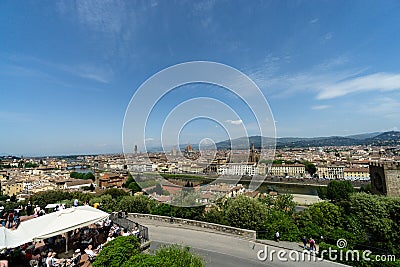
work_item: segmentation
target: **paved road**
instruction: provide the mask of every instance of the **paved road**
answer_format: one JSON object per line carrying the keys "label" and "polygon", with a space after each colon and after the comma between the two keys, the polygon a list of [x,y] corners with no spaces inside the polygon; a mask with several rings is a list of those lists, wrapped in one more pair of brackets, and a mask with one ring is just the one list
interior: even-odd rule
{"label": "paved road", "polygon": [[[136,221],[148,227],[150,239],[152,242],[151,249],[154,249],[164,244],[177,244],[189,246],[192,250],[203,258],[206,262],[206,266],[214,267],[227,266],[319,266],[338,266],[338,264],[325,261],[316,261],[314,256],[311,261],[291,261],[289,257],[290,250],[280,248],[268,245],[268,256],[272,250],[278,251],[282,250],[286,252],[286,256],[282,256],[289,261],[280,261],[275,253],[272,258],[268,257],[265,261],[258,260],[257,256],[258,250],[265,250],[265,245],[231,235],[227,235],[214,232],[205,232],[203,228],[193,229],[195,228],[186,229],[182,226],[149,220],[137,219]],[[292,258],[297,256],[292,252]],[[259,256],[264,256],[264,253]]]}

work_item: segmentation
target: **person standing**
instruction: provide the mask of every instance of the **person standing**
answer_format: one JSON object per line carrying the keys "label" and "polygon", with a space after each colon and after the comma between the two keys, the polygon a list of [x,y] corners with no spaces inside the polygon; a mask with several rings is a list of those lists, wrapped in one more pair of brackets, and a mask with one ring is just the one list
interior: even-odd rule
{"label": "person standing", "polygon": [[304,236],[301,238],[303,245],[303,249],[306,250],[307,248],[307,241],[306,236]]}
{"label": "person standing", "polygon": [[40,208],[37,204],[36,207],[34,209],[34,216],[35,218],[39,216]]}
{"label": "person standing", "polygon": [[315,240],[311,237],[309,241],[310,247],[310,251],[315,251]]}
{"label": "person standing", "polygon": [[32,215],[32,212],[33,208],[30,201],[29,201],[26,207],[26,211],[28,216]]}
{"label": "person standing", "polygon": [[278,231],[275,233],[275,241],[278,242],[279,242],[279,239],[280,235]]}
{"label": "person standing", "polygon": [[8,217],[8,228],[12,228],[14,220],[14,212],[10,211]]}

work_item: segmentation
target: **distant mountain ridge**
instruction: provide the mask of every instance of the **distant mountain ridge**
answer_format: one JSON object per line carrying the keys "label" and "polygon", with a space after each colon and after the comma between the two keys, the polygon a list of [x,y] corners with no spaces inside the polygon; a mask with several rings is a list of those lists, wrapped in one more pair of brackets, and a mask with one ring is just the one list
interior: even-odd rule
{"label": "distant mountain ridge", "polygon": [[[300,147],[298,148],[311,147],[338,146],[371,145],[376,146],[389,146],[400,145],[400,131],[390,131],[386,132],[378,132],[358,134],[354,135],[342,136],[314,137],[306,138],[308,137],[284,137],[276,138],[276,148],[291,148]],[[231,149],[231,143],[233,149],[248,149],[252,143],[258,150],[263,143],[264,149],[273,144],[274,138],[257,136],[251,136],[249,137],[241,137],[236,139],[220,141],[215,144],[218,150]],[[148,147],[148,151],[151,152],[163,151],[162,147],[158,145],[152,147]],[[180,144],[178,149],[184,150],[187,144]],[[192,144],[192,146],[196,151],[199,144]],[[172,146],[165,146],[165,151],[172,149]]]}
{"label": "distant mountain ridge", "polygon": [[[357,135],[341,136],[319,137],[305,138],[288,137],[276,138],[276,148],[295,147],[312,147],[335,146],[371,145],[382,146],[400,145],[400,131],[390,131],[388,132],[379,132],[360,134]],[[248,137],[248,143],[245,136],[237,139],[221,141],[216,144],[218,149],[229,149],[231,146],[231,141],[236,149],[247,149],[247,144],[251,144],[253,143],[256,148],[260,148],[262,143],[265,148],[272,142],[272,138],[257,136]]]}

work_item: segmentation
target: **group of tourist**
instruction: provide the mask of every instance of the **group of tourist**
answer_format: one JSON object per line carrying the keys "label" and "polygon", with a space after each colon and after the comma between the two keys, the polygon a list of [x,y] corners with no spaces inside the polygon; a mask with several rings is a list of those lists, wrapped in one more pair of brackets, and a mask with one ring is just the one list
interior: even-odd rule
{"label": "group of tourist", "polygon": [[307,236],[303,236],[301,239],[301,240],[303,244],[303,249],[306,250],[307,250],[307,244],[309,244],[309,250],[312,252],[316,252],[316,243],[314,239],[311,237],[308,241],[306,237]]}
{"label": "group of tourist", "polygon": [[120,227],[118,224],[113,224],[109,229],[107,236],[108,236],[106,242],[108,242],[119,236],[132,236],[130,235],[136,236],[139,240],[140,238],[140,233],[137,223],[133,228],[132,230],[128,230],[130,229]]}
{"label": "group of tourist", "polygon": [[9,228],[18,227],[20,223],[20,209],[8,210],[9,211],[4,210],[4,207],[0,207],[0,214],[1,226]]}
{"label": "group of tourist", "polygon": [[[51,267],[78,266],[82,256],[87,254],[87,260],[93,262],[98,254],[106,243],[118,236],[122,236],[135,234],[138,235],[137,228],[130,231],[119,226],[107,218],[104,221],[63,234],[48,238],[36,243],[31,242],[23,245],[17,248],[9,249],[3,249],[0,253],[0,258],[1,264],[8,261],[11,267],[13,263],[23,261],[26,265],[36,267]],[[62,257],[57,257],[57,253],[62,253],[65,247],[68,241],[68,247],[72,248],[74,252],[72,256],[68,258]],[[32,213],[40,216],[40,209],[32,209]],[[7,216],[3,212],[1,217],[6,217],[8,223],[9,213],[6,212]],[[18,217],[19,213],[11,218]]]}
{"label": "group of tourist", "polygon": [[40,207],[40,206],[36,205],[34,208],[29,201],[26,207],[20,206],[17,208],[13,210],[5,210],[3,206],[0,207],[0,226],[10,228],[16,228],[20,225],[21,219],[21,211],[26,211],[26,214],[28,217],[32,215],[34,216],[34,218],[42,216],[46,214],[45,210]]}
{"label": "group of tourist", "polygon": [[[83,255],[87,255],[87,260],[93,262],[98,254],[104,246],[106,244],[118,236],[126,236],[133,235],[141,239],[138,223],[128,224],[129,229],[122,227],[110,219],[111,217],[100,222],[49,238],[43,240],[35,243],[31,242],[16,248],[0,250],[0,267],[6,262],[10,262],[11,266],[14,262],[23,261],[26,265],[36,267],[51,267],[78,266]],[[6,211],[0,207],[0,217],[2,226],[10,228],[16,228],[20,224],[21,210],[24,210],[31,219],[45,215],[47,213],[40,206],[36,205],[35,206],[28,202],[26,207],[21,207],[12,211]],[[57,257],[57,253],[61,253],[65,249],[66,245],[74,251],[73,255],[69,258],[61,257]],[[54,212],[65,209],[65,205],[59,204],[52,208]],[[78,206],[78,200],[74,200],[73,206]],[[118,214],[118,219],[123,217],[121,210]]]}

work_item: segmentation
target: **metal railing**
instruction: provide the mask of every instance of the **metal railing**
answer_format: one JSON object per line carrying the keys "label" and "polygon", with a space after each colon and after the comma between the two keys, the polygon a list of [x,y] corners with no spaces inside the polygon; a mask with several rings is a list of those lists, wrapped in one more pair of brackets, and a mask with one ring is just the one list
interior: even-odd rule
{"label": "metal railing", "polygon": [[149,241],[148,228],[138,223],[137,223],[130,219],[124,216],[122,217],[117,215],[119,214],[112,214],[110,215],[110,219],[112,222],[117,224],[122,227],[129,230],[130,231],[135,230],[136,226],[139,231],[139,233],[138,237],[141,243],[145,243],[145,242]]}

